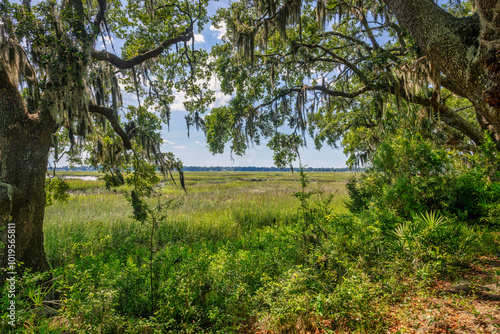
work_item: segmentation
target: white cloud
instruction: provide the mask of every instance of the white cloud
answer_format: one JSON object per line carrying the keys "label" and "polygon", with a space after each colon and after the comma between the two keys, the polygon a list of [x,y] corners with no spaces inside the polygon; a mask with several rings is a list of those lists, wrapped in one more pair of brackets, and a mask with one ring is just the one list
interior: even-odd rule
{"label": "white cloud", "polygon": [[196,144],[202,144],[198,141],[195,141]]}
{"label": "white cloud", "polygon": [[101,41],[103,38],[106,43],[110,43],[114,41],[114,38],[113,37],[104,35],[105,36],[101,36]]}
{"label": "white cloud", "polygon": [[220,28],[217,28],[213,25],[210,26],[210,30],[212,31],[216,31],[217,33],[217,37],[218,39],[222,39],[222,38],[227,32],[227,28],[225,23],[223,22],[221,23],[220,24]]}
{"label": "white cloud", "polygon": [[187,147],[183,145],[179,146],[173,146],[174,149],[187,149]]}
{"label": "white cloud", "polygon": [[96,48],[101,49],[107,48],[112,49],[112,46],[111,46],[114,41],[114,39],[113,37],[104,35],[105,36],[99,36],[99,38],[97,40]]}
{"label": "white cloud", "polygon": [[163,141],[164,144],[168,144],[173,145],[176,143],[165,139]]}
{"label": "white cloud", "polygon": [[185,111],[185,109],[184,102],[188,100],[187,99],[184,92],[176,92],[174,93],[175,99],[173,103],[170,107],[172,111]]}
{"label": "white cloud", "polygon": [[205,41],[205,39],[203,35],[201,34],[195,34],[194,37],[195,42],[200,43],[204,43]]}
{"label": "white cloud", "polygon": [[228,102],[230,101],[231,97],[230,95],[227,95],[219,91],[216,91],[215,94],[215,100],[210,106],[210,108],[215,108],[220,107],[224,105]]}
{"label": "white cloud", "polygon": [[135,93],[126,93],[123,89],[122,91],[122,98],[123,106],[126,107],[131,105],[136,106],[138,105],[138,101],[137,96]]}
{"label": "white cloud", "polygon": [[[208,83],[208,88],[214,91],[215,97],[215,101],[209,105],[209,108],[219,107],[225,104],[231,99],[231,95],[226,95],[220,91],[220,82],[216,77],[211,77],[209,81],[202,79],[196,81],[196,85],[202,86]],[[185,92],[179,91],[174,92],[175,99],[171,106],[170,106],[172,111],[185,111],[184,101],[185,102],[189,100],[185,97]]]}
{"label": "white cloud", "polygon": [[[208,88],[214,91],[215,101],[209,105],[209,108],[213,108],[222,106],[231,100],[231,96],[225,94],[220,91],[220,81],[214,76],[212,77],[211,77],[209,81],[201,80],[197,81],[197,84],[201,85],[205,83],[208,83]],[[208,112],[207,115],[209,114]]]}

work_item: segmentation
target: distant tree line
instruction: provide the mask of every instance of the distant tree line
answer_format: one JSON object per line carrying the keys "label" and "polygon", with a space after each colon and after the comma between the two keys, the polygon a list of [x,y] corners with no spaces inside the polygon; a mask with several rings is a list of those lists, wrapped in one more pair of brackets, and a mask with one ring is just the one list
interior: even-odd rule
{"label": "distant tree line", "polygon": [[[235,167],[211,166],[208,167],[204,166],[187,166],[183,168],[183,171],[197,172],[198,171],[231,171],[238,172],[242,171],[255,172],[291,172],[291,168],[263,167],[243,167],[239,166]],[[316,168],[308,167],[303,170],[310,172],[344,172],[353,171],[351,172],[363,171],[363,168],[356,168],[350,169],[346,167],[342,168],[326,168],[328,167]],[[96,171],[99,169],[89,166],[84,166],[72,167],[65,166],[61,167],[57,167],[55,171]],[[294,168],[294,171],[298,170],[300,168]]]}
{"label": "distant tree line", "polygon": [[[290,172],[292,168],[264,167],[251,167],[253,166],[243,167],[239,166],[233,167],[211,166],[212,167],[191,166],[182,168],[185,171],[232,171],[237,172],[241,171],[256,172]],[[346,167],[342,168],[326,168],[328,167],[316,168],[308,167],[303,169],[308,172],[339,172],[356,171],[360,171],[360,169],[350,169]],[[293,170],[298,172],[299,168],[294,167]]]}

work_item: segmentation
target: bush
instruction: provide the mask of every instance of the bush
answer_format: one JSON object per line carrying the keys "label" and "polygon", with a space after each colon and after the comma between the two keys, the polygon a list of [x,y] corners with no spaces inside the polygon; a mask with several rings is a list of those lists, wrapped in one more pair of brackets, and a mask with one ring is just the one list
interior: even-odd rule
{"label": "bush", "polygon": [[[399,217],[404,221],[428,211],[440,211],[470,224],[483,223],[493,224],[498,221],[498,212],[497,208],[500,201],[500,187],[497,182],[492,181],[493,170],[498,174],[491,165],[492,155],[489,149],[482,147],[473,155],[466,155],[435,147],[432,142],[417,136],[399,136],[381,144],[374,155],[371,168],[357,180],[353,179],[347,185],[350,200],[345,204],[352,213],[366,212],[373,213],[379,211]],[[385,221],[384,223],[394,226],[392,221]]]}
{"label": "bush", "polygon": [[45,188],[46,198],[46,206],[50,206],[56,201],[67,202],[69,198],[69,194],[66,192],[70,189],[69,184],[59,177],[55,177],[53,178],[48,178],[46,182]]}
{"label": "bush", "polygon": [[475,232],[469,229],[462,224],[449,220],[444,216],[435,212],[428,212],[417,217],[412,221],[408,221],[397,226],[392,233],[392,238],[388,238],[388,245],[390,253],[393,258],[403,258],[412,263],[423,260],[427,262],[435,260],[453,262],[459,262],[467,260],[474,252],[476,248],[478,237]]}

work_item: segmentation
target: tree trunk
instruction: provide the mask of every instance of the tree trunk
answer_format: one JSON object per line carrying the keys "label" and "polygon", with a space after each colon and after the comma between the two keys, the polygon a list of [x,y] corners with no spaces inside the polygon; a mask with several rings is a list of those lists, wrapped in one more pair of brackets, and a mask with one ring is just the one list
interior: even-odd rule
{"label": "tree trunk", "polygon": [[[45,181],[50,143],[50,131],[37,131],[31,126],[31,130],[23,128],[15,130],[5,137],[0,138],[1,156],[1,168],[0,209],[3,217],[2,222],[2,229],[0,233],[0,240],[7,245],[8,233],[14,226],[15,232],[15,261],[22,264],[20,275],[25,268],[30,268],[34,271],[45,271],[49,269],[43,245],[43,223],[45,207]],[[4,247],[0,256],[0,267],[5,268],[9,266],[8,247]]]}
{"label": "tree trunk", "polygon": [[500,41],[500,27],[499,0],[476,0],[478,14],[463,18],[457,18],[446,12],[432,0],[384,0],[389,8],[395,15],[399,23],[404,26],[430,60],[458,90],[458,94],[468,99],[476,109],[476,119],[483,130],[489,130],[495,142],[500,143]]}
{"label": "tree trunk", "polygon": [[[40,112],[33,114],[28,113],[26,106],[16,84],[12,82],[5,67],[0,64],[0,240],[5,246],[0,249],[0,268],[16,271],[20,276],[27,267],[35,271],[45,271],[50,268],[44,251],[43,223],[45,206],[45,175],[47,170],[48,156],[50,145],[50,137],[56,127],[54,121]],[[12,235],[15,236],[15,249],[11,245]],[[0,277],[5,277],[6,272],[1,270]],[[11,267],[11,261],[15,259],[15,266]],[[23,264],[18,267],[19,262]]]}

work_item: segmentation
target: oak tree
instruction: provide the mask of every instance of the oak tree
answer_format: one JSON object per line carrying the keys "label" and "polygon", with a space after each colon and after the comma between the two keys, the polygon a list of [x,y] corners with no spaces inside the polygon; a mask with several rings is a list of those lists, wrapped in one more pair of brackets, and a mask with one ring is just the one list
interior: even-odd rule
{"label": "oak tree", "polygon": [[[194,49],[194,35],[206,22],[206,1],[181,1],[57,0],[42,1],[32,6],[29,0],[20,3],[5,1],[0,2],[0,241],[5,245],[7,241],[8,227],[15,226],[15,259],[22,267],[44,272],[49,266],[43,247],[43,224],[45,204],[44,188],[50,149],[56,157],[64,150],[74,157],[85,148],[91,162],[118,176],[124,162],[132,164],[147,160],[164,171],[179,167],[178,161],[170,154],[161,153],[161,125],[169,122],[171,105],[177,92],[184,92],[188,98],[193,97],[191,104],[193,109],[200,102],[200,108],[212,99],[209,95],[201,96],[196,81],[198,63],[204,62],[207,53]],[[135,94],[138,101],[136,105],[123,105],[121,90]],[[9,267],[7,247],[3,247],[0,253],[0,268]],[[124,46],[115,49],[113,41],[120,41]]]}

